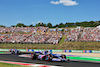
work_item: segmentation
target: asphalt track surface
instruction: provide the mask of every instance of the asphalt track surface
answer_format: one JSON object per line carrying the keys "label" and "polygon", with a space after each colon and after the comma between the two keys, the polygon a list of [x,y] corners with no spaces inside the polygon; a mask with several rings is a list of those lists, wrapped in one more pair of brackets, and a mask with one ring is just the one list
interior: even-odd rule
{"label": "asphalt track surface", "polygon": [[50,62],[38,60],[32,60],[29,58],[19,58],[18,55],[4,54],[0,54],[0,60],[12,61],[23,62],[31,63],[40,64],[53,65],[57,66],[70,67],[100,67],[100,63],[84,62],[75,61],[65,62]]}

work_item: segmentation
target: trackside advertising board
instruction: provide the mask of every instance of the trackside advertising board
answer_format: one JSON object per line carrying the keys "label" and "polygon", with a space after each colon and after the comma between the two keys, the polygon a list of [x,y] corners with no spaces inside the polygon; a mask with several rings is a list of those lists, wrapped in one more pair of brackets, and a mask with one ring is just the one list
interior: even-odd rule
{"label": "trackside advertising board", "polygon": [[9,51],[9,49],[0,49],[0,51]]}
{"label": "trackside advertising board", "polygon": [[43,49],[34,49],[34,51],[46,51]]}
{"label": "trackside advertising board", "polygon": [[71,52],[71,50],[63,50],[63,52]]}
{"label": "trackside advertising board", "polygon": [[[67,52],[80,53],[100,53],[100,50],[50,50],[50,52]],[[40,51],[45,51],[45,49],[17,49],[23,52],[27,52]],[[0,51],[9,51],[9,49],[0,49]]]}
{"label": "trackside advertising board", "polygon": [[52,50],[52,52],[63,52],[63,50]]}
{"label": "trackside advertising board", "polygon": [[71,52],[78,53],[83,53],[83,50],[71,50]]}
{"label": "trackside advertising board", "polygon": [[92,50],[83,50],[83,53],[92,53]]}
{"label": "trackside advertising board", "polygon": [[100,53],[100,50],[92,50],[92,53]]}
{"label": "trackside advertising board", "polygon": [[26,52],[26,49],[17,49],[23,52]]}

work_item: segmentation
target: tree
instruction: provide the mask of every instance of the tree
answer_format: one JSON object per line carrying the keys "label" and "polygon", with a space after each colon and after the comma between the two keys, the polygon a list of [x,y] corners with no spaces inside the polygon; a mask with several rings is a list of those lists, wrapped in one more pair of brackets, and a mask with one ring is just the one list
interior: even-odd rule
{"label": "tree", "polygon": [[0,26],[1,27],[5,27],[7,26],[1,25]]}
{"label": "tree", "polygon": [[29,27],[33,27],[32,23],[30,26],[29,24]]}
{"label": "tree", "polygon": [[76,22],[76,26],[82,26],[82,23],[78,22]]}
{"label": "tree", "polygon": [[64,29],[60,30],[63,32],[64,32]]}
{"label": "tree", "polygon": [[58,27],[58,25],[57,23],[55,26],[52,27],[54,28]]}
{"label": "tree", "polygon": [[76,24],[74,23],[66,23],[65,26],[70,27],[75,27]]}
{"label": "tree", "polygon": [[11,25],[11,27],[15,27],[15,25]]}
{"label": "tree", "polygon": [[95,22],[94,21],[90,21],[89,23],[89,27],[95,27]]}
{"label": "tree", "polygon": [[94,24],[95,27],[100,25],[100,21],[96,21]]}
{"label": "tree", "polygon": [[47,27],[52,28],[52,24],[50,22],[49,24],[48,22]]}
{"label": "tree", "polygon": [[62,23],[61,23],[57,26],[60,28],[64,27],[66,26]]}
{"label": "tree", "polygon": [[22,23],[19,23],[15,26],[17,27],[21,27],[21,26],[25,27],[27,26]]}
{"label": "tree", "polygon": [[46,27],[46,24],[43,23],[40,25]]}
{"label": "tree", "polygon": [[45,24],[41,22],[41,23],[36,24],[35,26],[37,27],[42,26],[46,27],[46,24]]}
{"label": "tree", "polygon": [[88,23],[89,22],[85,21],[80,24],[84,27],[88,27]]}

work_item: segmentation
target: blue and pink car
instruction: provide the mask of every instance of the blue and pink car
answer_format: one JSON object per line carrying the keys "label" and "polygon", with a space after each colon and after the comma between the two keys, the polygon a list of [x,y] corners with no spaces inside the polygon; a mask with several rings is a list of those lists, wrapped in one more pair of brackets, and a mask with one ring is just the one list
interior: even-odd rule
{"label": "blue and pink car", "polygon": [[16,49],[10,49],[9,52],[10,50],[11,54],[19,54],[20,56],[21,53],[22,52]]}
{"label": "blue and pink car", "polygon": [[39,50],[38,52],[34,52],[31,54],[31,58],[32,60],[36,59],[48,61],[69,61],[70,60],[68,56],[67,58],[66,55],[62,54],[52,54],[52,52],[48,51],[40,52]]}

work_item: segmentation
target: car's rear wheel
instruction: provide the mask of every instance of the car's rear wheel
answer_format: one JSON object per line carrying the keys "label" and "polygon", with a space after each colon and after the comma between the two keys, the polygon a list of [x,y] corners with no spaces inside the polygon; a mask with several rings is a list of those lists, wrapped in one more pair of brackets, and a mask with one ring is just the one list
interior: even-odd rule
{"label": "car's rear wheel", "polygon": [[17,54],[20,55],[21,53],[21,51],[18,51]]}
{"label": "car's rear wheel", "polygon": [[45,55],[44,57],[40,59],[40,60],[44,61],[46,57]]}
{"label": "car's rear wheel", "polygon": [[37,59],[37,57],[35,53],[33,53],[32,52],[31,57],[32,60]]}
{"label": "car's rear wheel", "polygon": [[19,56],[21,53],[22,52],[19,52]]}
{"label": "car's rear wheel", "polygon": [[11,51],[11,54],[15,54],[15,52],[13,51]]}
{"label": "car's rear wheel", "polygon": [[52,61],[52,55],[50,54],[48,55],[47,55],[45,59],[47,60],[45,61]]}

